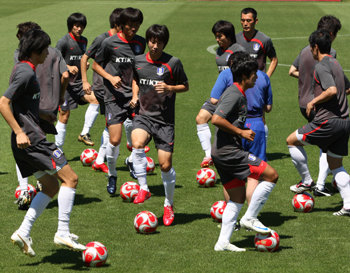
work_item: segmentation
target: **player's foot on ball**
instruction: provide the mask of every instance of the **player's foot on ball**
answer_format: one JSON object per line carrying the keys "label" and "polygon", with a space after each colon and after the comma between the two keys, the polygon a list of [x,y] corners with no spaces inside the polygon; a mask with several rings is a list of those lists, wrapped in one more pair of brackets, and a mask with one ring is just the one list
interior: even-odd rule
{"label": "player's foot on ball", "polygon": [[125,159],[125,163],[126,165],[129,169],[130,176],[134,179],[137,179],[136,175],[134,170],[133,163],[129,161],[129,157],[128,157]]}
{"label": "player's foot on ball", "polygon": [[337,212],[334,212],[333,215],[336,216],[350,216],[350,209],[347,209],[343,208]]}
{"label": "player's foot on ball", "polygon": [[217,251],[224,251],[239,252],[243,252],[247,250],[243,248],[240,248],[234,245],[229,243],[230,242],[220,242],[218,241],[215,245],[214,250]]}
{"label": "player's foot on ball", "polygon": [[22,236],[17,232],[19,231],[15,231],[12,235],[11,238],[11,242],[12,240],[13,244],[17,245],[23,253],[31,257],[37,256],[36,255],[34,251],[31,246],[32,245],[32,241],[31,237],[26,237]]}
{"label": "player's foot on ball", "polygon": [[31,202],[31,196],[28,191],[22,191],[18,198],[15,202],[18,206],[18,209],[21,210],[28,210],[29,207]]}
{"label": "player's foot on ball", "polygon": [[94,146],[94,143],[91,138],[89,133],[88,133],[84,135],[79,135],[78,137],[78,141],[81,142],[83,142],[85,145],[90,146]]}
{"label": "player's foot on ball", "polygon": [[83,245],[78,242],[79,237],[76,235],[71,233],[66,236],[61,236],[56,233],[54,239],[54,243],[59,246],[64,246],[69,248],[75,251],[82,251],[86,250],[86,246]]}
{"label": "player's foot on ball", "polygon": [[163,222],[165,226],[169,226],[173,223],[174,219],[174,215],[173,206],[164,206],[164,209]]}
{"label": "player's foot on ball", "polygon": [[140,190],[138,194],[134,200],[133,202],[134,204],[138,204],[145,203],[143,202],[147,200],[151,197],[151,193],[148,191],[141,189]]}
{"label": "player's foot on ball", "polygon": [[293,192],[298,194],[303,192],[306,191],[313,191],[311,190],[315,187],[315,183],[312,181],[313,182],[309,185],[303,184],[302,180],[301,182],[298,183],[294,185],[290,186],[290,190]]}
{"label": "player's foot on ball", "polygon": [[105,163],[99,164],[95,163],[97,162],[95,160],[94,163],[92,165],[92,169],[96,171],[100,171],[106,173],[108,173],[109,170],[106,164]]}
{"label": "player's foot on ball", "polygon": [[112,195],[114,195],[116,191],[116,185],[117,177],[113,176],[109,176],[108,179],[107,188],[107,192]]}
{"label": "player's foot on ball", "polygon": [[332,196],[332,192],[326,187],[325,188],[321,190],[316,187],[313,190],[313,195],[316,196],[321,197],[325,196],[329,197]]}
{"label": "player's foot on ball", "polygon": [[202,167],[200,168],[205,168],[213,165],[214,164],[212,158],[210,157],[204,157],[203,160],[200,165]]}
{"label": "player's foot on ball", "polygon": [[252,230],[258,233],[263,234],[269,234],[271,231],[271,229],[265,226],[256,218],[246,219],[244,217],[240,220],[240,224],[241,228],[244,228],[248,230]]}

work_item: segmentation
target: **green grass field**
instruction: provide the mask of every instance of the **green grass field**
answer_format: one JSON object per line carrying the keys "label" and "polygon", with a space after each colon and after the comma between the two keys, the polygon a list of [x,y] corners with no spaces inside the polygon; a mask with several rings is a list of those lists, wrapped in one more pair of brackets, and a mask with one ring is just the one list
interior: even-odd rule
{"label": "green grass field", "polygon": [[[90,44],[95,37],[108,29],[108,17],[113,8],[133,6],[142,9],[145,20],[138,33],[143,36],[147,27],[154,23],[166,24],[170,31],[170,39],[166,51],[182,60],[190,85],[190,91],[177,96],[176,113],[176,142],[173,164],[177,174],[177,184],[175,194],[175,224],[170,227],[159,226],[155,235],[141,235],[136,233],[132,223],[135,215],[142,210],[151,210],[162,220],[164,193],[158,166],[153,175],[147,177],[153,197],[143,205],[124,203],[119,196],[112,198],[106,193],[106,179],[104,174],[95,172],[90,167],[83,167],[79,160],[79,156],[85,146],[76,140],[81,130],[86,107],[80,107],[72,112],[64,149],[69,163],[79,176],[79,184],[74,207],[71,217],[71,232],[79,234],[81,242],[99,241],[106,245],[109,255],[106,266],[99,268],[88,268],[83,265],[80,254],[56,247],[52,241],[57,228],[57,198],[53,200],[32,229],[33,247],[37,254],[35,258],[26,257],[10,243],[10,236],[19,226],[25,214],[14,205],[14,193],[17,183],[15,164],[10,147],[10,128],[0,117],[0,180],[1,184],[0,199],[0,272],[70,272],[74,271],[111,272],[350,272],[349,217],[333,217],[332,212],[339,210],[343,204],[339,194],[329,198],[315,198],[315,209],[309,214],[294,213],[291,204],[292,194],[289,190],[290,185],[298,182],[300,178],[291,161],[285,141],[290,133],[305,123],[299,111],[297,99],[297,80],[288,76],[288,68],[299,52],[307,43],[308,36],[316,27],[318,19],[325,14],[333,14],[341,20],[343,26],[333,46],[337,51],[339,60],[346,72],[350,77],[350,53],[347,46],[350,41],[349,2],[338,3],[262,2],[140,1],[38,1],[0,1],[0,50],[1,62],[0,71],[1,95],[6,90],[13,63],[13,54],[18,42],[15,36],[17,24],[29,20],[37,22],[51,37],[53,46],[66,32],[66,18],[72,13],[78,11],[84,13],[89,20],[84,34],[89,40]],[[195,181],[195,176],[203,155],[196,133],[195,117],[203,103],[207,99],[217,76],[215,57],[206,49],[216,43],[211,31],[212,25],[219,19],[229,20],[240,30],[240,9],[251,6],[257,9],[259,21],[257,28],[272,37],[280,63],[271,80],[274,96],[274,104],[272,112],[266,116],[269,129],[268,152],[269,163],[278,171],[280,177],[277,185],[261,213],[260,219],[265,224],[278,232],[281,238],[279,251],[272,253],[259,253],[254,248],[254,233],[242,230],[234,233],[231,240],[236,246],[248,248],[246,253],[217,253],[213,249],[220,230],[217,223],[212,221],[208,210],[215,201],[223,199],[222,187],[219,181],[214,188],[199,188]],[[118,172],[118,186],[130,180],[129,173],[123,162],[128,153],[124,138],[117,166]],[[318,148],[307,147],[311,175],[316,179],[318,171]],[[104,119],[100,115],[91,133],[97,144],[104,127]],[[152,143],[149,155],[156,160],[156,152]],[[344,166],[349,170],[349,158],[344,158]],[[31,176],[30,183],[35,184],[35,180]]]}

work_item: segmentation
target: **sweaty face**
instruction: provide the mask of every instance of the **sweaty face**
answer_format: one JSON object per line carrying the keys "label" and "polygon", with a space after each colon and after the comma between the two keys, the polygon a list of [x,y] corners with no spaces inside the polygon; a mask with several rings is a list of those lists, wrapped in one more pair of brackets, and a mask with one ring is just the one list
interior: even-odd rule
{"label": "sweaty face", "polygon": [[224,49],[224,50],[228,48],[230,46],[231,42],[232,41],[223,34],[218,32],[215,34],[215,38],[220,48]]}
{"label": "sweaty face", "polygon": [[72,29],[71,32],[72,33],[74,37],[79,38],[80,38],[84,30],[84,26],[80,24],[74,24]]}
{"label": "sweaty face", "polygon": [[124,24],[123,32],[125,36],[125,37],[128,41],[133,39],[132,38],[134,37],[138,30],[140,26],[140,24],[139,23],[129,22],[125,25]]}
{"label": "sweaty face", "polygon": [[249,32],[255,30],[255,28],[256,20],[254,20],[252,12],[247,14],[241,14],[241,24],[244,32]]}

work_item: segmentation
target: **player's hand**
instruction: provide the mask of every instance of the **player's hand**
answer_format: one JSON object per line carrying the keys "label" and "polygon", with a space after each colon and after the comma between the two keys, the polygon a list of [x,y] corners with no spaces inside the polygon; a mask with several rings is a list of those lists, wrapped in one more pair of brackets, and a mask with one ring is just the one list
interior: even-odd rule
{"label": "player's hand", "polygon": [[137,98],[132,98],[130,102],[131,103],[129,103],[131,108],[135,108],[137,106],[138,102],[138,98],[136,97]]}
{"label": "player's hand", "polygon": [[312,101],[308,103],[306,109],[306,114],[309,118],[311,112],[314,110],[315,112],[315,106],[313,102]]}
{"label": "player's hand", "polygon": [[169,87],[166,83],[162,82],[159,82],[161,83],[157,83],[154,87],[156,92],[159,93],[169,92],[170,90],[169,91]]}
{"label": "player's hand", "polygon": [[23,132],[22,132],[16,135],[17,148],[18,147],[20,149],[24,149],[30,146],[31,144],[31,143],[27,135]]}
{"label": "player's hand", "polygon": [[83,92],[84,90],[85,94],[90,95],[92,90],[91,91],[91,86],[89,82],[85,82],[84,80],[83,85]]}
{"label": "player's hand", "polygon": [[76,66],[68,66],[69,72],[70,73],[73,75],[75,75],[79,72],[79,68]]}
{"label": "player's hand", "polygon": [[116,88],[119,88],[121,86],[122,82],[121,78],[118,76],[114,76],[110,81],[112,85]]}
{"label": "player's hand", "polygon": [[243,130],[241,136],[249,141],[253,141],[255,137],[255,132],[249,129],[247,130]]}

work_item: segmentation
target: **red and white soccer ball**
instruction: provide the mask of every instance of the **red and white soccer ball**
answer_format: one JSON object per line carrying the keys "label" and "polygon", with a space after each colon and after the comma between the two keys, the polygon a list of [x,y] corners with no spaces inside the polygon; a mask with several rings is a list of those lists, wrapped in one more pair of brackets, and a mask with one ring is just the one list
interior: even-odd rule
{"label": "red and white soccer ball", "polygon": [[82,252],[82,259],[86,266],[91,267],[100,267],[105,264],[106,261],[108,256],[107,248],[101,243],[96,241],[92,241],[94,242],[91,242],[86,245],[87,249],[86,250]]}
{"label": "red and white soccer ball", "polygon": [[153,173],[153,172],[155,168],[155,164],[154,160],[150,157],[146,157],[147,161],[147,165],[146,170],[147,174],[152,173]]}
{"label": "red and white soccer ball", "polygon": [[134,226],[137,232],[145,234],[153,233],[156,231],[158,224],[158,220],[155,214],[149,211],[143,211],[139,213],[138,213],[135,218],[134,221]]}
{"label": "red and white soccer ball", "polygon": [[221,200],[216,202],[212,205],[212,206],[210,210],[211,217],[216,221],[218,222],[222,222],[222,216],[224,211],[226,207],[226,202]]}
{"label": "red and white soccer ball", "polygon": [[81,161],[84,166],[91,166],[96,159],[98,155],[97,151],[94,149],[88,148],[90,149],[86,149],[81,153],[80,158]]}
{"label": "red and white soccer ball", "polygon": [[254,243],[257,250],[263,252],[273,252],[277,250],[279,246],[279,243],[280,239],[278,234],[274,230],[270,230],[272,231],[268,234],[263,235],[261,234],[256,234],[254,239]]}
{"label": "red and white soccer ball", "polygon": [[292,204],[294,209],[295,210],[293,211],[306,213],[312,211],[312,210],[314,206],[314,198],[309,194],[305,192],[304,193],[298,194],[295,195],[292,200]]}
{"label": "red and white soccer ball", "polygon": [[[32,201],[33,199],[37,193],[35,187],[33,185],[29,184],[28,183],[27,190],[31,198]],[[18,198],[19,197],[21,193],[20,186],[18,186],[15,191],[15,196],[17,200]]]}
{"label": "red and white soccer ball", "polygon": [[123,184],[120,189],[120,195],[123,200],[127,202],[132,202],[136,197],[137,196],[140,189],[140,187],[137,183],[128,181]]}
{"label": "red and white soccer ball", "polygon": [[196,176],[196,180],[199,185],[203,187],[213,187],[215,184],[216,180],[216,176],[215,171],[209,168],[203,168],[198,171]]}

